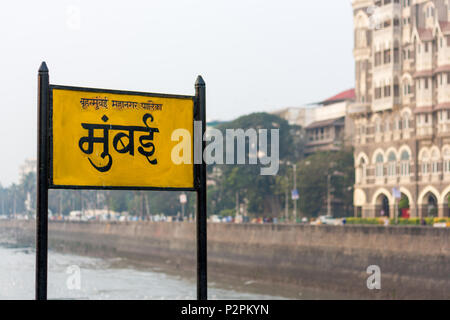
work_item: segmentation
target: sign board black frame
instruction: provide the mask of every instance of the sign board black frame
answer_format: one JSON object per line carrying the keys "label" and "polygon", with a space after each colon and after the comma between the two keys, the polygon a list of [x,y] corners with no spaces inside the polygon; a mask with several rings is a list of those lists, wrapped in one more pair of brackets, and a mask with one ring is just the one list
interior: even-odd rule
{"label": "sign board black frame", "polygon": [[201,143],[201,155],[205,149],[206,143],[203,138],[206,130],[206,87],[203,78],[199,75],[195,83],[195,96],[189,96],[138,92],[52,85],[49,82],[49,71],[45,62],[42,62],[38,72],[38,131],[37,152],[38,156],[37,171],[36,255],[36,273],[35,294],[36,300],[47,300],[48,248],[48,189],[98,189],[121,190],[148,190],[171,191],[195,191],[197,195],[196,230],[197,252],[197,300],[207,300],[207,206],[206,163],[202,160],[200,164],[194,163],[194,188],[188,188],[123,187],[75,186],[62,186],[53,184],[53,164],[52,143],[53,139],[52,120],[52,93],[54,89],[76,90],[90,92],[100,92],[135,95],[142,95],[153,97],[194,99],[194,121],[200,121],[202,125],[201,137],[196,136],[193,129],[194,151],[196,143]]}

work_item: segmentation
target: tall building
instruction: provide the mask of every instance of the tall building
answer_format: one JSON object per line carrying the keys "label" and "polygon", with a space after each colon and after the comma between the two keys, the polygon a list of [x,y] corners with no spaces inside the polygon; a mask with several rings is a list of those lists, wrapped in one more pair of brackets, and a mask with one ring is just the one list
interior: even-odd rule
{"label": "tall building", "polygon": [[[353,118],[356,132],[354,138],[356,176],[354,198],[355,212],[365,217],[385,215],[393,217],[397,203],[410,208],[403,213],[412,217],[449,216],[450,168],[450,0],[354,0],[352,4],[354,15],[354,55],[356,67],[356,102],[349,107],[349,115]],[[403,201],[397,200],[400,195]]]}
{"label": "tall building", "polygon": [[351,145],[353,138],[353,123],[347,116],[347,110],[350,103],[354,102],[355,96],[354,88],[342,92],[332,97],[305,107],[293,107],[287,108],[273,112],[275,114],[287,120],[291,125],[295,124],[300,126],[303,130],[306,137],[305,152],[305,156],[320,151],[335,151],[340,149],[345,145]]}

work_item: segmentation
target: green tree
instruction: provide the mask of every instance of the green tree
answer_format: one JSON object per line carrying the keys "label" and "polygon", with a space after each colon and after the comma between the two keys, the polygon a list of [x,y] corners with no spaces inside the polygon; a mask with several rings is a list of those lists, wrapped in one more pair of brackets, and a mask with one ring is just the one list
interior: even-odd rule
{"label": "green tree", "polygon": [[[258,216],[263,215],[276,217],[282,214],[285,200],[286,179],[279,178],[286,173],[283,163],[290,161],[298,161],[303,153],[303,135],[300,127],[289,125],[287,121],[277,116],[265,113],[254,113],[237,119],[231,122],[217,126],[225,138],[227,129],[268,129],[268,153],[271,149],[270,129],[279,129],[279,153],[281,165],[277,176],[264,176],[260,175],[261,165],[249,165],[248,153],[246,159],[246,165],[213,165],[208,168],[210,179],[216,180],[216,186],[210,196],[209,202],[214,211],[208,210],[210,214],[222,212],[234,212],[236,205],[236,193],[238,193],[240,202],[246,201],[249,213]],[[248,139],[245,144],[247,152],[250,148]],[[235,164],[237,155],[235,151]]]}
{"label": "green tree", "polygon": [[301,212],[311,217],[316,217],[320,214],[325,214],[327,210],[328,177],[330,177],[330,192],[332,196],[334,206],[333,215],[343,216],[352,214],[353,190],[354,178],[353,149],[342,149],[344,150],[329,152],[318,152],[308,157],[299,163],[299,170],[298,181],[300,197],[300,208]]}

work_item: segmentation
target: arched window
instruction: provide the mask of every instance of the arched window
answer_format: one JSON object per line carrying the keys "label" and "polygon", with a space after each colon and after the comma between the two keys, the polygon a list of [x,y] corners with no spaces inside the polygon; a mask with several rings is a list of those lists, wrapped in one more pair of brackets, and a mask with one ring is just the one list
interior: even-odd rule
{"label": "arched window", "polygon": [[359,128],[360,134],[362,136],[364,136],[366,132],[366,129],[364,124],[361,124]]}
{"label": "arched window", "polygon": [[366,162],[364,158],[362,158],[361,161],[362,177],[362,179],[365,179],[366,178],[366,174],[367,166]]}
{"label": "arched window", "polygon": [[409,176],[410,170],[410,155],[408,151],[404,150],[401,155],[401,175],[404,176]]}
{"label": "arched window", "polygon": [[362,11],[360,11],[355,17],[355,44],[357,48],[362,48],[367,46],[367,29],[370,27],[371,21],[367,15]]}
{"label": "arched window", "polygon": [[433,174],[437,174],[439,171],[439,155],[438,151],[434,150],[433,151],[431,157],[432,163],[431,167],[432,171]]}
{"label": "arched window", "polygon": [[379,177],[383,177],[384,173],[383,171],[384,169],[384,164],[383,166],[384,160],[384,158],[382,154],[380,152],[376,157],[376,176]]}
{"label": "arched window", "polygon": [[401,130],[402,128],[402,121],[400,117],[398,116],[396,116],[395,119],[395,130]]}
{"label": "arched window", "polygon": [[422,173],[423,174],[428,174],[428,168],[429,156],[427,152],[425,152],[427,151],[423,152],[421,161]]}
{"label": "arched window", "polygon": [[366,177],[366,172],[367,166],[366,162],[364,158],[361,158],[360,162],[357,168],[356,175],[356,182],[359,183],[363,182]]}
{"label": "arched window", "polygon": [[411,86],[409,82],[408,82],[404,84],[404,96],[407,96],[411,94]]}
{"label": "arched window", "polygon": [[365,48],[367,45],[367,30],[363,29],[357,29],[356,32],[356,46],[359,48]]}
{"label": "arched window", "polygon": [[385,120],[385,130],[386,132],[390,131],[390,120],[389,118]]}
{"label": "arched window", "polygon": [[445,174],[449,174],[450,172],[450,148],[445,148],[443,152],[443,156],[444,162],[443,160],[444,166],[444,172]]}
{"label": "arched window", "polygon": [[390,152],[388,156],[388,176],[392,176],[391,177],[396,175],[396,156],[394,152]]}
{"label": "arched window", "polygon": [[433,5],[433,4],[430,3],[426,8],[425,6],[425,17],[428,18],[434,18],[435,13],[435,9]]}
{"label": "arched window", "polygon": [[403,83],[403,94],[405,97],[411,94],[412,93],[412,89],[411,84],[409,80],[405,80]]}
{"label": "arched window", "polygon": [[377,134],[382,132],[381,118],[380,120],[380,118],[376,118],[375,123],[375,133],[377,133]]}
{"label": "arched window", "polygon": [[402,124],[403,129],[407,130],[408,128],[409,130],[409,117],[408,113],[404,113],[403,116],[403,126]]}

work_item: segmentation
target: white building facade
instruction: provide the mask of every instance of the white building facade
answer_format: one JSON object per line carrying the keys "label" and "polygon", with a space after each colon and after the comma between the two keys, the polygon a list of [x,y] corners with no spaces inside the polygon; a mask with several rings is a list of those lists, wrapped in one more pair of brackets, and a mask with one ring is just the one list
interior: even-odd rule
{"label": "white building facade", "polygon": [[326,100],[309,106],[301,107],[292,107],[273,112],[277,115],[287,120],[292,125],[298,125],[303,129],[306,137],[305,154],[308,155],[318,151],[336,151],[347,145],[351,145],[353,140],[353,122],[347,116],[347,110],[350,104],[354,102],[354,90],[350,89]]}
{"label": "white building facade", "polygon": [[356,176],[354,198],[356,213],[364,217],[394,216],[394,208],[398,200],[394,198],[392,189],[400,190],[403,202],[409,205],[405,215],[410,217],[449,216],[450,170],[450,0],[353,0],[355,46],[354,51],[356,77],[355,86],[356,102],[349,107],[349,114],[354,121],[355,129],[354,143]]}

